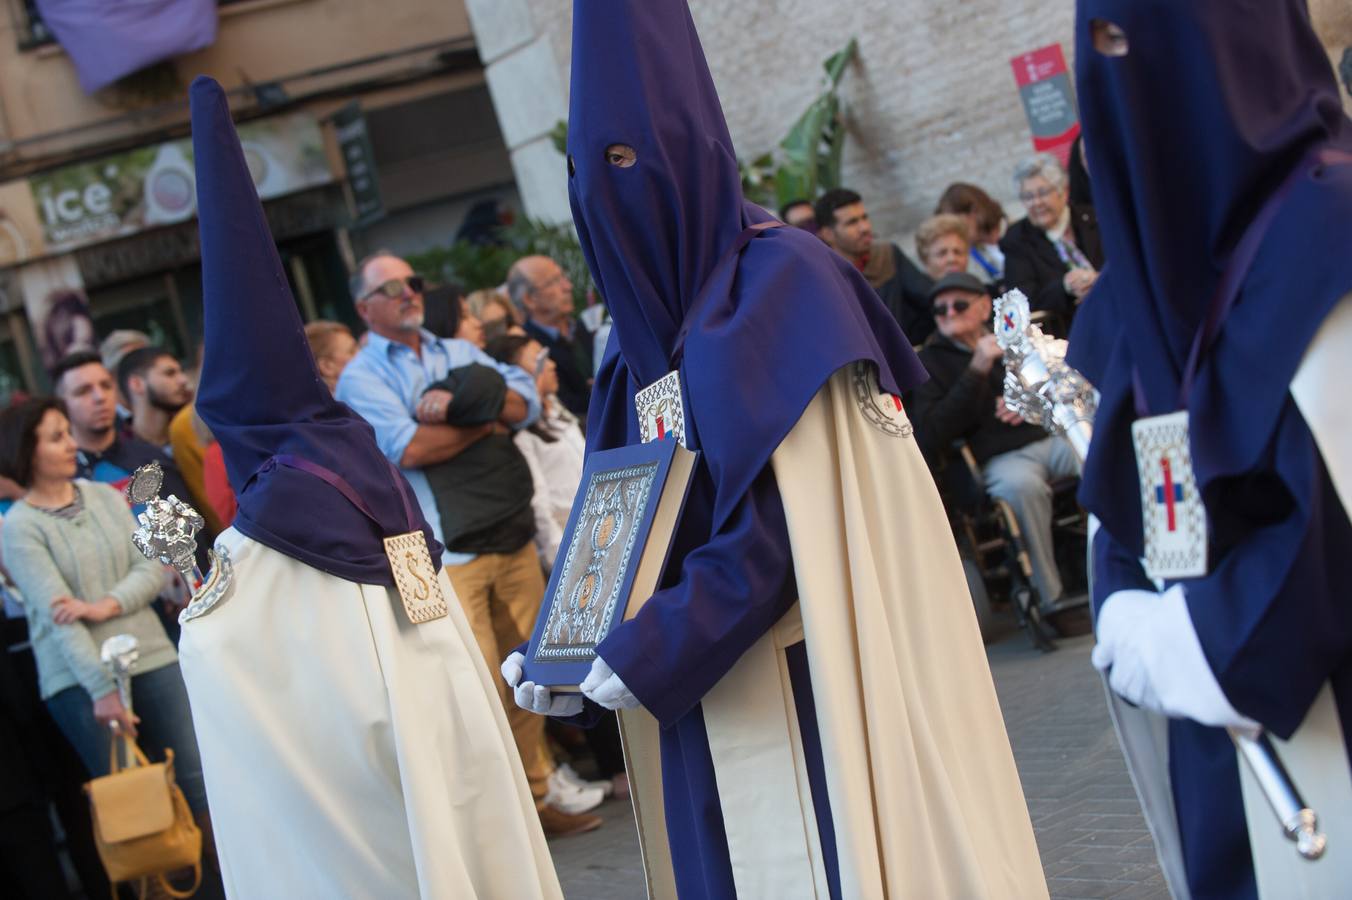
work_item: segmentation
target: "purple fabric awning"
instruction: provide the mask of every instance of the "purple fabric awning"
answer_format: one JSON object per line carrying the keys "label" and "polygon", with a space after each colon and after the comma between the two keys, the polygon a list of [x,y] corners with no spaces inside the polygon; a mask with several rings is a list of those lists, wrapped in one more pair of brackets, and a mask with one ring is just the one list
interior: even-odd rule
{"label": "purple fabric awning", "polygon": [[73,61],[82,88],[88,93],[92,93],[137,70],[159,61],[207,47],[215,41],[217,27],[216,0],[37,0],[37,5],[44,21]]}

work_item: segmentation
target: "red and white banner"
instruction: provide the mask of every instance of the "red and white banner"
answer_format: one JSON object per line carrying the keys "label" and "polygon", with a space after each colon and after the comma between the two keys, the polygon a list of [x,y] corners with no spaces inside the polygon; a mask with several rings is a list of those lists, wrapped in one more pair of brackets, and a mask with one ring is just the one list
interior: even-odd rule
{"label": "red and white banner", "polygon": [[1060,44],[1054,44],[1014,57],[1011,63],[1032,134],[1035,150],[1055,154],[1065,166],[1068,161],[1070,148],[1080,131],[1071,78]]}

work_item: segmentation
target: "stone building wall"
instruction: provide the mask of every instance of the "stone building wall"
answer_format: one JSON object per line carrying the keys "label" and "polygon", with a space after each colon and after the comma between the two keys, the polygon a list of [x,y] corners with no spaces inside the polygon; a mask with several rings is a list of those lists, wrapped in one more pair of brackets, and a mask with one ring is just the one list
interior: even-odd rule
{"label": "stone building wall", "polygon": [[[856,37],[860,53],[841,83],[849,130],[842,181],[865,196],[879,234],[899,240],[910,253],[909,236],[932,209],[944,186],[958,179],[978,183],[1005,205],[1013,218],[1022,214],[1010,178],[1015,163],[1033,149],[1010,65],[1012,56],[1058,42],[1073,70],[1073,1],[967,0],[939,4],[928,0],[856,0],[850,4],[817,0],[689,0],[738,153],[749,158],[773,147],[818,91],[821,61]],[[571,0],[468,0],[473,22],[514,15],[529,19],[535,56],[544,50],[557,68],[559,83],[547,90],[566,99],[571,49]],[[1312,0],[1312,14],[1336,62],[1352,39],[1352,14],[1345,0]],[[564,190],[562,159],[537,152],[533,160],[558,167],[549,190]],[[566,198],[550,206],[567,216]]]}

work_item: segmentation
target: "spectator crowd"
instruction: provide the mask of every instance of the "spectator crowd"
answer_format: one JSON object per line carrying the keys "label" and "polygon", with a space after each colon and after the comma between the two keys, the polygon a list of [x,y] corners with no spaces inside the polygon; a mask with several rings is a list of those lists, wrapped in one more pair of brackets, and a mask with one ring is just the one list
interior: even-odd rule
{"label": "spectator crowd", "polygon": [[[50,371],[53,396],[27,399],[0,413],[0,479],[6,646],[0,680],[0,799],[13,798],[7,823],[23,823],[25,861],[37,896],[65,896],[46,808],[55,802],[71,859],[89,897],[106,891],[78,784],[107,770],[110,726],[137,736],[153,758],[173,748],[179,785],[209,836],[209,815],[187,700],[176,659],[177,617],[189,594],[174,571],[140,556],[130,542],[136,512],[122,492],[137,467],[156,460],[165,470],[164,492],[190,501],[207,522],[198,539],[201,558],[235,515],[235,494],[212,436],[192,407],[195,369],[139,332],[114,331],[98,347],[59,359]],[[588,404],[609,329],[600,303],[583,310],[565,268],[547,256],[525,256],[512,264],[502,285],[433,285],[394,252],[381,250],[358,262],[349,285],[359,333],[340,322],[314,321],[305,328],[319,379],[372,426],[381,451],[404,472],[446,553],[443,561],[490,672],[532,632],[582,472]],[[1055,157],[1038,154],[1015,167],[1011,182],[1026,215],[1009,224],[1001,205],[974,183],[952,183],[915,233],[914,256],[875,236],[866,197],[843,187],[788,203],[778,212],[786,224],[812,232],[859,270],[917,350],[932,378],[903,399],[917,439],[946,497],[952,471],[965,468],[980,490],[1013,510],[1044,617],[1065,634],[1075,633],[1078,601],[1058,570],[1053,533],[1053,485],[1078,476],[1078,465],[1067,443],[1020,419],[1003,401],[1004,366],[991,327],[993,298],[1014,287],[1026,294],[1046,331],[1064,336],[1105,261],[1086,184],[1075,185]],[[628,794],[616,722],[582,732],[521,710],[495,678],[546,835],[559,836],[601,827],[594,810],[607,796]],[[124,707],[99,656],[100,641],[114,633],[132,633],[141,641],[134,714]]]}

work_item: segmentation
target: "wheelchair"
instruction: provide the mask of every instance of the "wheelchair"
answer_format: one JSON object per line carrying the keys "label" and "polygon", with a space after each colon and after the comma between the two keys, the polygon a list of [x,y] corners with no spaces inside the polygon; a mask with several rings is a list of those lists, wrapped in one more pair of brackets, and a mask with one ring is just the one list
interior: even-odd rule
{"label": "wheelchair", "polygon": [[[1057,649],[1052,625],[1045,621],[1025,540],[1011,506],[986,494],[980,467],[966,442],[959,442],[939,465],[935,477],[964,563],[972,562],[989,596],[1006,599],[1020,628],[1024,630],[1033,646],[1046,653]],[[1087,590],[1086,554],[1087,546],[1087,516],[1079,507],[1075,496],[1079,478],[1054,479],[1052,528],[1055,559],[1068,595]]]}

